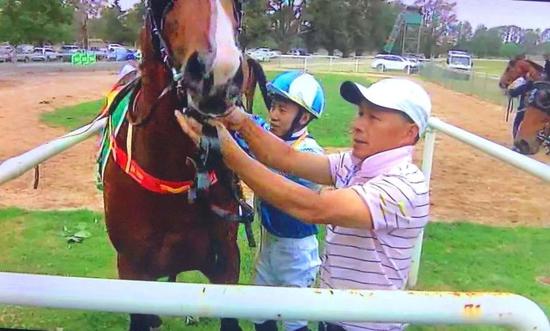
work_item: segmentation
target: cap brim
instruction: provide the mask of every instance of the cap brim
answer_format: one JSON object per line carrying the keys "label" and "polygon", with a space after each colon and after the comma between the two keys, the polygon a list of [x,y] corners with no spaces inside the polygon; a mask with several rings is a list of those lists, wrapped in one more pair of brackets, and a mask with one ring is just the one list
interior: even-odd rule
{"label": "cap brim", "polygon": [[349,102],[357,105],[361,103],[361,101],[365,99],[365,98],[362,94],[358,86],[353,82],[349,81],[346,81],[341,84],[340,89],[340,93],[343,98],[347,101]]}

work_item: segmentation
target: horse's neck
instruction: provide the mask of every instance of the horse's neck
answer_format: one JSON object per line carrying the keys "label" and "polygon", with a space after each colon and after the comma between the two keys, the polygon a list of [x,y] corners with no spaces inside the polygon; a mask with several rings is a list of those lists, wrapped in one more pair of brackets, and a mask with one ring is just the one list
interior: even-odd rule
{"label": "horse's neck", "polygon": [[[186,167],[186,158],[193,155],[195,148],[190,138],[183,134],[174,116],[174,111],[178,105],[175,95],[171,92],[157,102],[158,98],[164,89],[168,81],[166,75],[157,71],[150,71],[144,70],[142,76],[142,91],[136,102],[136,111],[141,112],[152,112],[146,122],[133,128],[132,142],[135,159],[140,165],[156,176],[163,178],[177,178],[181,179],[182,167]],[[155,103],[156,107],[152,108]]]}

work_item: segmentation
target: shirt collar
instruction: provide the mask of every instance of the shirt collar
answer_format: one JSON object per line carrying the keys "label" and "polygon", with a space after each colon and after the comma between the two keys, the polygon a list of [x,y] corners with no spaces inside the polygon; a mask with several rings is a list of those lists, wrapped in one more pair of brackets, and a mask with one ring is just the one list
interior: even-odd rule
{"label": "shirt collar", "polygon": [[381,152],[371,156],[361,161],[361,160],[355,157],[350,153],[353,165],[364,176],[372,178],[382,174],[391,168],[403,162],[412,162],[412,156],[414,147],[410,145],[401,147]]}
{"label": "shirt collar", "polygon": [[305,134],[308,135],[308,131],[307,127],[302,128],[302,129],[291,134],[290,138],[287,140],[285,141],[289,142],[293,142],[298,139],[303,135]]}

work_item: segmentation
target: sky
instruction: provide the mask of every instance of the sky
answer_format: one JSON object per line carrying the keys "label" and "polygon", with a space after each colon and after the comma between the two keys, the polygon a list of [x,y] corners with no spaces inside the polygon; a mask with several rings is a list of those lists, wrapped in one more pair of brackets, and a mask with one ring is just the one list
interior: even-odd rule
{"label": "sky", "polygon": [[[488,27],[504,25],[516,25],[525,28],[539,28],[543,30],[550,27],[550,0],[545,2],[532,2],[512,0],[454,0],[457,2],[456,11],[459,20],[468,20],[474,28],[479,24],[483,24]],[[137,2],[137,0],[119,0],[123,9],[127,9]],[[404,0],[405,3],[410,4],[414,3],[414,0]]]}

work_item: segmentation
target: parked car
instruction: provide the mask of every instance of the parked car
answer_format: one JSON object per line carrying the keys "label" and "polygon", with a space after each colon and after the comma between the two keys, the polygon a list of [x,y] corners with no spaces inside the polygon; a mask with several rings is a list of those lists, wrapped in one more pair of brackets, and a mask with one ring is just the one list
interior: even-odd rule
{"label": "parked car", "polygon": [[259,48],[252,51],[254,52],[249,53],[249,56],[261,62],[265,62],[276,56],[278,56],[277,53],[280,55],[279,51],[274,51],[268,48]]}
{"label": "parked car", "polygon": [[52,49],[51,48],[37,47],[38,48],[34,48],[34,50],[30,55],[30,57],[29,57],[31,61],[42,61],[46,62],[51,61],[56,61],[60,58],[59,54]]}
{"label": "parked car", "polygon": [[112,50],[108,52],[107,56],[107,60],[110,61],[118,61],[135,60],[140,58],[141,57],[141,53],[137,50],[132,50],[127,48],[121,47],[114,47],[116,48],[112,48]]}
{"label": "parked car", "polygon": [[300,48],[293,48],[287,53],[288,55],[301,56],[308,56],[309,54],[306,49]]}
{"label": "parked car", "polygon": [[93,53],[96,57],[96,60],[100,61],[105,60],[107,59],[108,55],[109,52],[107,48],[91,47],[89,52]]}
{"label": "parked car", "polygon": [[76,45],[64,45],[60,47],[59,56],[63,62],[70,62],[72,57],[76,52],[80,50],[80,47]]}
{"label": "parked car", "polygon": [[6,43],[0,45],[0,62],[14,62],[15,60],[15,48],[10,45]]}
{"label": "parked car", "polygon": [[16,46],[16,52],[19,53],[32,53],[34,49],[34,46],[29,44],[22,44]]}
{"label": "parked car", "polygon": [[418,64],[404,57],[396,55],[386,54],[380,54],[375,56],[375,57],[371,64],[371,67],[377,69],[378,71],[395,70],[400,70],[405,72],[410,73],[418,71]]}
{"label": "parked car", "polygon": [[108,44],[107,49],[110,53],[111,52],[116,48],[124,48],[124,46],[120,44],[114,43],[110,43],[112,44]]}

